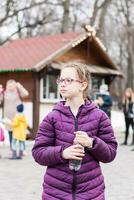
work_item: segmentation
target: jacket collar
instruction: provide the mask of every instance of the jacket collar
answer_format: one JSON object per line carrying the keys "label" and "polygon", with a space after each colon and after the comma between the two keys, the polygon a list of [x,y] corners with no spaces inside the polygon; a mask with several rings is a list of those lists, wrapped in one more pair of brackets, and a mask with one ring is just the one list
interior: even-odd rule
{"label": "jacket collar", "polygon": [[[78,115],[85,115],[92,110],[97,108],[97,107],[92,101],[86,100],[84,105],[83,103],[79,108],[77,116]],[[69,106],[65,106],[65,101],[61,101],[55,105],[53,110],[56,110],[63,114],[68,116],[72,116],[72,114],[71,110]]]}

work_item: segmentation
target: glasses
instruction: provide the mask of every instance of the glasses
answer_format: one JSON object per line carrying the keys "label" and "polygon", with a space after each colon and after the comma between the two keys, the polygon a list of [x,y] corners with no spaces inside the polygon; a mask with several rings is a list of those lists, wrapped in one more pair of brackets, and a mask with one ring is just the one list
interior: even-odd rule
{"label": "glasses", "polygon": [[77,82],[82,83],[82,81],[74,79],[68,78],[62,79],[64,78],[60,78],[56,80],[56,83],[59,85],[64,83],[65,85],[69,85],[73,82]]}

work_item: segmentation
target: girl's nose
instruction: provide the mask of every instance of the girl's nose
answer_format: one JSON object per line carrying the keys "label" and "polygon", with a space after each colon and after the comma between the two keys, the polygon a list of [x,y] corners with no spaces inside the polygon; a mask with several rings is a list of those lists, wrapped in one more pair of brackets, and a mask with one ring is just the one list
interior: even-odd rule
{"label": "girl's nose", "polygon": [[65,88],[65,84],[61,84],[60,86],[61,90],[63,88]]}
{"label": "girl's nose", "polygon": [[60,85],[61,87],[65,87],[66,83],[65,85],[65,81],[62,81]]}

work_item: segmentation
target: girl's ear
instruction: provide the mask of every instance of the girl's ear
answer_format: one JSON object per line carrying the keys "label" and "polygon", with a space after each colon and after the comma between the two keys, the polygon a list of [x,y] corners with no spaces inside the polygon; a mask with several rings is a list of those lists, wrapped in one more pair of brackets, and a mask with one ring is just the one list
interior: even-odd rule
{"label": "girl's ear", "polygon": [[85,81],[81,83],[81,91],[84,91],[87,87],[88,85],[86,81]]}

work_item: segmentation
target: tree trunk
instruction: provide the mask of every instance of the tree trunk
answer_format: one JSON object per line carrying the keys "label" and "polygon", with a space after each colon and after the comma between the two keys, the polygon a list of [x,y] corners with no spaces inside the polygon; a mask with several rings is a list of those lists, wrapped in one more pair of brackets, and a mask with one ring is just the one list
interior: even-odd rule
{"label": "tree trunk", "polygon": [[104,37],[103,39],[104,33],[104,31],[105,27],[104,29],[105,23],[105,17],[107,13],[108,7],[112,1],[113,0],[105,0],[102,5],[101,7],[101,11],[99,21],[97,33],[99,34],[97,34],[99,38],[103,40],[104,42]]}
{"label": "tree trunk", "polygon": [[[105,15],[106,17],[108,7],[112,1],[113,0],[108,0],[102,1],[104,2],[100,5],[97,4],[99,3],[98,0],[96,0],[94,4],[93,13],[91,19],[90,17],[90,22],[91,26],[93,26],[97,23],[96,21],[98,20],[98,25],[96,30],[97,34],[98,37],[102,39],[103,39],[104,28],[105,22]],[[99,15],[99,19],[98,17]]]}
{"label": "tree trunk", "polygon": [[64,0],[62,4],[63,4],[63,11],[64,9],[63,16],[63,20],[61,26],[61,33],[64,33],[69,31],[69,27],[70,17],[69,18],[70,10],[69,12],[70,6],[70,0]]}
{"label": "tree trunk", "polygon": [[93,26],[94,26],[96,20],[96,16],[97,18],[99,7],[98,9],[97,4],[98,0],[96,0],[94,4],[93,13],[91,18],[90,19],[90,25]]}

